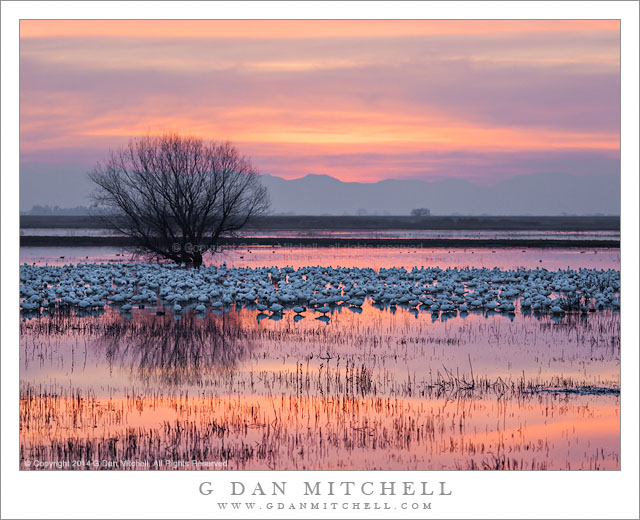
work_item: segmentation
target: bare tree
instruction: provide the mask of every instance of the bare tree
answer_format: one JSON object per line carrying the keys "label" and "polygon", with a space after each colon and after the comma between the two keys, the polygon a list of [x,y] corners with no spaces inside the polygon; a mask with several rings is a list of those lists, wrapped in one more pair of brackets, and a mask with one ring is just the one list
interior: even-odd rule
{"label": "bare tree", "polygon": [[241,155],[231,143],[206,142],[196,137],[183,137],[176,134],[165,134],[161,136],[147,136],[130,140],[127,147],[111,152],[105,163],[99,163],[88,175],[97,186],[93,196],[96,207],[108,212],[101,216],[111,228],[134,240],[137,250],[177,262],[183,262],[199,267],[202,263],[202,253],[205,248],[217,251],[220,237],[232,235],[246,225],[251,219],[264,214],[270,208],[266,189],[260,182],[259,176],[248,158]]}

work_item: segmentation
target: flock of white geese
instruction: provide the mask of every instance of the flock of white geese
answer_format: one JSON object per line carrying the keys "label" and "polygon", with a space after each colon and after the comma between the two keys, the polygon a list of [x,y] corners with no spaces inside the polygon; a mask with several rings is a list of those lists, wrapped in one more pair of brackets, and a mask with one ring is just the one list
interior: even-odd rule
{"label": "flock of white geese", "polygon": [[154,308],[160,315],[169,307],[177,317],[188,311],[201,314],[242,307],[258,310],[258,319],[268,317],[279,319],[285,312],[293,312],[297,321],[312,312],[327,323],[333,311],[344,305],[358,313],[367,300],[380,310],[400,307],[431,312],[434,316],[448,316],[475,311],[503,313],[544,313],[559,316],[572,312],[583,313],[620,308],[620,271],[589,269],[549,271],[541,268],[509,270],[478,268],[396,268],[382,269],[311,266],[295,269],[291,267],[265,267],[257,268],[214,266],[190,269],[171,264],[143,263],[101,263],[57,266],[21,265],[20,270],[20,306],[25,313],[38,314],[42,309],[65,308],[91,311],[109,306],[128,312],[135,308]]}

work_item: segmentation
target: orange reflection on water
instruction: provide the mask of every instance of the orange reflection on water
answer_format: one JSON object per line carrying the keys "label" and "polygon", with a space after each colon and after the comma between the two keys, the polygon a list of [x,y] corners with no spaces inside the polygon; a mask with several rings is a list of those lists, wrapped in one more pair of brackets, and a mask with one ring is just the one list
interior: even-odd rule
{"label": "orange reflection on water", "polygon": [[494,249],[485,247],[455,248],[390,247],[296,247],[250,246],[224,250],[222,254],[216,256],[212,264],[219,264],[224,261],[231,267],[289,266],[297,268],[313,265],[356,268],[371,268],[377,271],[381,268],[403,267],[409,270],[414,267],[465,268],[514,269],[521,268],[533,269],[538,268],[552,270],[572,268],[620,269],[620,249],[581,250],[577,248],[515,248],[503,247]]}
{"label": "orange reflection on water", "polygon": [[[516,269],[520,267],[530,269],[538,268],[552,270],[571,268],[610,269],[620,269],[620,248],[582,250],[578,248],[511,248],[503,247],[494,249],[478,247],[462,248],[356,247],[300,247],[260,246],[252,245],[245,247],[229,247],[213,257],[207,254],[205,258],[207,265],[219,265],[226,262],[229,267],[291,266],[297,268],[313,265],[370,268],[377,270],[381,268],[403,267],[409,270],[415,267],[458,267]],[[112,247],[20,247],[20,262],[53,265],[131,261],[136,260],[129,254],[122,254],[120,249]]]}
{"label": "orange reflection on water", "polygon": [[21,468],[35,460],[56,463],[75,461],[212,461],[233,469],[619,469],[619,313],[603,310],[584,318],[572,313],[555,322],[550,316],[460,314],[443,321],[424,311],[377,309],[367,302],[360,311],[336,307],[327,324],[316,319],[313,310],[298,322],[289,310],[280,319],[259,318],[256,309],[237,307],[199,317],[188,309],[179,317],[155,314],[156,308],[135,309],[129,313],[110,307],[100,316],[81,316],[63,310],[21,322]]}
{"label": "orange reflection on water", "polygon": [[216,395],[155,398],[138,395],[104,400],[87,397],[47,397],[23,398],[21,402],[21,464],[39,457],[52,461],[105,459],[109,460],[168,461],[223,461],[228,469],[619,469],[619,398],[612,396],[574,396],[542,395],[502,400],[494,398],[449,401],[445,399],[356,396],[314,396],[304,395],[256,396]]}

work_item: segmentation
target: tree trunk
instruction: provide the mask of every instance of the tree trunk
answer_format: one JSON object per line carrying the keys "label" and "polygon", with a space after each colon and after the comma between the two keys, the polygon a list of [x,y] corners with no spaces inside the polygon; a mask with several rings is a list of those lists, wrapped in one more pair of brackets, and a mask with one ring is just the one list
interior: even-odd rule
{"label": "tree trunk", "polygon": [[192,254],[192,263],[194,268],[198,268],[199,269],[203,263],[203,258],[201,253],[196,251],[195,250]]}

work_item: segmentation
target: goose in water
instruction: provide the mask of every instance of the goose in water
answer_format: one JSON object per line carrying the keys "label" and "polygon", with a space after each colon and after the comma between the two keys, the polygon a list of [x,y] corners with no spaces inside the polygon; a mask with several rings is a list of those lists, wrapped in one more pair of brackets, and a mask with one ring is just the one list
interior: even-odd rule
{"label": "goose in water", "polygon": [[273,303],[269,309],[273,314],[275,314],[280,313],[283,309],[284,308],[282,305],[275,303],[274,304]]}
{"label": "goose in water", "polygon": [[[60,307],[75,310],[131,305],[143,308],[149,303],[169,304],[181,312],[194,302],[198,313],[201,305],[218,309],[233,305],[254,307],[261,312],[268,310],[277,314],[289,308],[298,314],[297,308],[306,305],[320,314],[328,314],[333,306],[342,304],[352,309],[361,309],[369,302],[376,310],[393,312],[399,302],[404,309],[431,308],[435,313],[484,308],[513,314],[517,306],[521,311],[554,314],[554,307],[562,309],[564,313],[572,311],[586,313],[620,308],[620,274],[618,270],[589,269],[548,271],[540,268],[508,270],[477,268],[415,268],[410,271],[403,268],[383,268],[377,271],[369,268],[339,268],[312,266],[295,269],[289,266],[281,267],[235,268],[224,265],[203,267],[199,270],[181,269],[176,266],[139,263],[104,263],[57,266],[42,266],[23,264],[20,268],[20,308],[25,311]],[[279,305],[283,308],[274,312],[274,305]]]}

